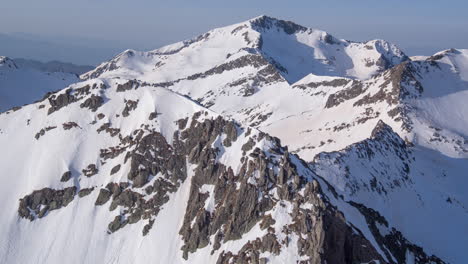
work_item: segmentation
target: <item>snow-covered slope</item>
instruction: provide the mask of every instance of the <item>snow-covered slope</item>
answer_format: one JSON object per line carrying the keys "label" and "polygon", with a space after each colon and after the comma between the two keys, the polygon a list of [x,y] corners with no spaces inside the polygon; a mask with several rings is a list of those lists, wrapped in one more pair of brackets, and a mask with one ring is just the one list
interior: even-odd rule
{"label": "snow-covered slope", "polygon": [[380,122],[370,138],[352,145],[338,152],[324,153],[319,154],[314,162],[314,171],[332,185],[340,196],[346,201],[363,205],[377,212],[387,223],[384,228],[378,228],[378,232],[383,236],[389,234],[392,228],[398,230],[411,241],[421,246],[430,253],[434,254],[451,263],[462,263],[466,258],[465,248],[467,244],[468,220],[467,199],[464,188],[468,182],[463,173],[468,170],[468,165],[465,159],[450,158],[437,151],[431,150],[419,145],[407,144],[385,124]]}
{"label": "snow-covered slope", "polygon": [[468,200],[465,194],[468,148],[468,126],[464,102],[468,99],[468,51],[451,49],[428,57],[408,58],[394,45],[381,40],[358,43],[338,39],[323,31],[306,28],[290,22],[263,16],[242,23],[213,30],[196,38],[148,52],[128,50],[80,77],[82,81],[71,84],[35,103],[0,115],[0,176],[3,183],[0,199],[2,208],[0,258],[5,263],[60,262],[64,254],[75,262],[141,263],[149,261],[162,263],[465,263],[468,232]]}
{"label": "snow-covered slope", "polygon": [[328,185],[312,171],[309,165],[280,145],[279,140],[255,129],[242,127],[182,96],[163,88],[144,85],[129,87],[124,80],[99,78],[75,84],[10,114],[0,114],[0,143],[9,152],[3,152],[0,161],[2,188],[0,194],[3,211],[0,233],[3,238],[0,254],[3,263],[62,262],[64,254],[74,263],[93,262],[116,263],[141,263],[151,259],[157,263],[237,263],[248,262],[295,263],[300,260],[315,263],[368,263],[375,260],[381,263],[400,263],[402,252],[418,256],[422,263],[444,263],[435,256],[428,256],[403,237],[394,238],[402,247],[392,249],[389,241],[377,241],[368,225],[364,214],[333,194],[330,188],[323,192],[321,186]]}
{"label": "snow-covered slope", "polygon": [[[467,257],[465,248],[468,243],[468,200],[464,188],[468,183],[464,174],[468,169],[468,127],[465,102],[468,98],[467,66],[468,60],[468,51],[452,49],[438,53],[427,59],[404,63],[365,81],[360,89],[341,87],[335,96],[328,95],[327,103],[316,108],[316,113],[324,122],[315,122],[315,129],[327,131],[325,135],[310,130],[312,137],[324,141],[328,137],[336,142],[332,142],[327,146],[329,153],[318,153],[313,162],[313,170],[331,184],[346,201],[361,204],[379,213],[389,224],[408,238],[430,252],[452,263],[463,263]],[[284,142],[290,140],[288,135],[284,135]],[[342,126],[330,128],[342,121]],[[383,235],[389,231],[378,230]],[[274,124],[280,131],[281,125]]]}
{"label": "snow-covered slope", "polygon": [[58,72],[51,73],[43,72],[27,67],[20,67],[12,60],[7,57],[0,56],[0,113],[14,107],[18,107],[42,98],[47,92],[59,90],[71,83],[79,81],[79,77],[74,74]]}
{"label": "snow-covered slope", "polygon": [[[331,121],[329,117],[323,118],[318,109],[322,109],[329,95],[345,86],[353,91],[362,87],[362,82],[408,59],[406,55],[394,45],[381,40],[376,40],[360,43],[337,39],[326,32],[301,26],[287,21],[262,16],[246,22],[210,31],[194,39],[174,44],[149,52],[126,51],[109,62],[104,63],[95,70],[83,75],[84,79],[100,76],[110,78],[116,77],[139,80],[186,95],[214,111],[233,118],[246,125],[257,127],[279,137],[283,140],[306,160],[312,160],[313,156],[323,150],[337,150],[349,144],[348,140],[336,143],[326,136],[330,132],[326,130],[314,132],[325,135],[316,136],[310,133],[313,128],[322,127]],[[364,139],[369,134],[358,133],[352,136],[351,142]],[[340,116],[341,110],[332,109],[329,114]],[[342,125],[341,120],[334,120],[333,127]],[[367,126],[367,131],[376,125],[376,121]]]}

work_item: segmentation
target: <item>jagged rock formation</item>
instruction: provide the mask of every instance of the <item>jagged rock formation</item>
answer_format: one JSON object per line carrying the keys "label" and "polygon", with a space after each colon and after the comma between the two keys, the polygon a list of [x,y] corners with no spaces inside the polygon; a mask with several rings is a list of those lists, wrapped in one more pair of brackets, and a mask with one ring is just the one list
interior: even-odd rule
{"label": "jagged rock formation", "polygon": [[48,212],[53,210],[57,210],[68,205],[73,199],[76,194],[76,187],[71,187],[61,190],[57,190],[46,188],[32,192],[32,193],[20,199],[20,204],[18,209],[18,213],[20,217],[26,218],[32,221],[37,218],[41,218],[45,216]]}

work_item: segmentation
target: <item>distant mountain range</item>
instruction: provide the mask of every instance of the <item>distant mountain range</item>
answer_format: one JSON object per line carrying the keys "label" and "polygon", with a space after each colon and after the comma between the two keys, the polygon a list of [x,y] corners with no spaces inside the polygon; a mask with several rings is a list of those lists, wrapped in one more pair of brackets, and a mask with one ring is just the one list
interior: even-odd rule
{"label": "distant mountain range", "polygon": [[[340,39],[324,31],[261,15],[241,23],[213,30],[191,39],[146,52],[127,50],[82,75],[54,74],[22,69],[15,62],[4,57],[0,61],[0,87],[14,96],[26,105],[0,113],[0,209],[0,263],[63,263],[65,255],[67,263],[306,263],[320,264],[447,263],[464,264],[468,258],[468,197],[466,193],[468,164],[468,49],[448,49],[427,57],[409,57],[395,45],[384,40],[357,42]],[[56,90],[36,99],[15,92],[25,89],[41,92]]]}
{"label": "distant mountain range", "polygon": [[6,34],[0,32],[0,54],[13,58],[25,58],[40,61],[49,61],[58,60],[83,65],[95,65],[114,56],[122,50],[122,46],[111,41],[91,40],[77,38],[63,37],[51,37],[39,36],[31,34],[17,33]]}
{"label": "distant mountain range", "polygon": [[29,68],[38,70],[44,72],[48,72],[52,73],[55,72],[72,73],[78,75],[88,72],[95,68],[94,66],[84,65],[77,65],[70,63],[63,62],[57,61],[42,62],[34,60],[28,59],[18,58],[14,58],[14,63],[18,66],[24,68]]}
{"label": "distant mountain range", "polygon": [[42,98],[47,92],[56,91],[72,83],[79,82],[78,73],[90,68],[86,66],[77,66],[72,64],[56,62],[44,63],[29,60],[19,59],[13,60],[7,57],[0,56],[0,113],[14,107],[18,107],[33,102]]}

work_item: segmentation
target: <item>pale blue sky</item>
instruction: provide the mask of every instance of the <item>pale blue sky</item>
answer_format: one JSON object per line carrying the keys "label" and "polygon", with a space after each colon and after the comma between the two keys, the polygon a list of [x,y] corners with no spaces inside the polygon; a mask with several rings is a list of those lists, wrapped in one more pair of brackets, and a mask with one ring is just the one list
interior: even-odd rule
{"label": "pale blue sky", "polygon": [[[166,44],[193,37],[210,29],[243,21],[263,14],[292,21],[305,26],[325,30],[339,38],[361,41],[377,38],[385,39],[398,45],[409,55],[423,54],[429,55],[439,50],[450,48],[468,48],[468,1],[456,0],[404,0],[379,1],[375,0],[342,0],[317,1],[309,0],[285,1],[273,0],[201,1],[115,0],[81,0],[75,1],[53,0],[17,0],[13,1],[1,0],[0,33],[7,33],[11,36],[30,41],[19,45],[14,45],[15,41],[5,41],[3,48],[0,35],[0,55],[31,57],[42,59],[53,59],[54,53],[47,50],[38,50],[40,43],[44,44],[43,49],[48,45],[58,51],[55,59],[67,60],[73,62],[95,64],[126,48],[142,50],[150,50]],[[73,54],[67,54],[67,48],[60,48],[70,46]],[[10,34],[19,32],[28,34]]]}

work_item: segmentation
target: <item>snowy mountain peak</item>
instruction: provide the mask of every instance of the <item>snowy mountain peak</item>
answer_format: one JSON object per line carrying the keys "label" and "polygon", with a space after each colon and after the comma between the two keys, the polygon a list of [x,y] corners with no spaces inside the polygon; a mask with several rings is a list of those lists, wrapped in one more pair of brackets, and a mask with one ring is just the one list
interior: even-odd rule
{"label": "snowy mountain peak", "polygon": [[[261,16],[241,23],[211,30],[206,33],[192,39],[180,42],[147,52],[126,51],[108,62],[103,63],[94,70],[81,76],[83,79],[96,78],[103,74],[107,76],[127,74],[131,78],[139,78],[143,74],[150,82],[168,82],[204,72],[246,55],[260,55],[278,70],[279,74],[290,83],[296,82],[309,74],[324,76],[338,76],[356,79],[367,79],[391,67],[408,59],[405,54],[394,45],[382,40],[370,41],[366,43],[351,42],[338,39],[323,31],[304,27],[289,21],[281,20],[265,16]],[[182,63],[186,65],[182,70],[177,65]]]}

